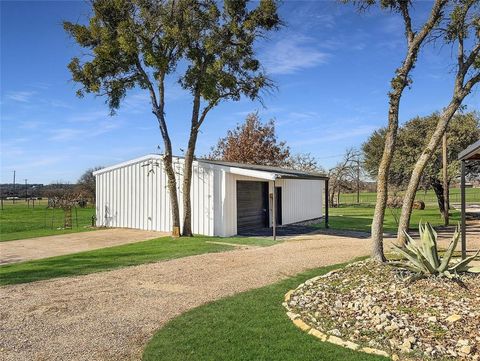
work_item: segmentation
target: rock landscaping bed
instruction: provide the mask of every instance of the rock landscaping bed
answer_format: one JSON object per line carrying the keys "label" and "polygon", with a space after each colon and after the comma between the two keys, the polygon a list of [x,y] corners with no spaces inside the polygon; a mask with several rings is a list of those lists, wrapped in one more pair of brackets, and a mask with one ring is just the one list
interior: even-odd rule
{"label": "rock landscaping bed", "polygon": [[382,354],[398,360],[480,360],[480,276],[472,274],[464,275],[457,281],[439,277],[425,278],[412,283],[405,283],[408,273],[368,260],[351,264],[343,269],[324,276],[311,279],[286,295],[284,305],[288,311],[288,315],[298,327],[322,340],[364,352]]}

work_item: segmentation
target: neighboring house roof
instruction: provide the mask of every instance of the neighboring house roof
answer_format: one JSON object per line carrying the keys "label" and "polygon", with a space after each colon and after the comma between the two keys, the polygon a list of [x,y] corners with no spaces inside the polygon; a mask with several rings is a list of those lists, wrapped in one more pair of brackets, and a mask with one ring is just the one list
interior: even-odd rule
{"label": "neighboring house roof", "polygon": [[[309,172],[277,167],[230,162],[201,159],[195,159],[196,162],[222,168],[226,171],[231,173],[269,180],[280,179],[329,179],[326,175],[321,173]],[[164,155],[156,154],[149,154],[144,156],[120,163],[104,168],[94,172],[93,175],[96,175],[137,163],[154,159],[161,160]],[[183,160],[183,157],[174,156],[177,160]]]}
{"label": "neighboring house roof", "polygon": [[460,160],[480,160],[480,140],[478,140],[478,141],[472,144],[464,150],[463,151],[459,153],[458,158]]}

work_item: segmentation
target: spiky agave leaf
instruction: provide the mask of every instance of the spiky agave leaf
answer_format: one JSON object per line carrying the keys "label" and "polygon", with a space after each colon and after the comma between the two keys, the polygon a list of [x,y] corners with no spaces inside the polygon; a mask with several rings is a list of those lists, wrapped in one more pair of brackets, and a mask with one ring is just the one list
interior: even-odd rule
{"label": "spiky agave leaf", "polygon": [[428,224],[424,225],[420,222],[419,226],[420,232],[420,241],[415,241],[405,230],[404,233],[408,239],[405,244],[405,248],[406,248],[415,254],[418,258],[428,260],[428,267],[429,272],[435,273],[435,271],[440,264],[440,261],[438,257],[438,253],[436,245],[436,239],[437,235],[433,228]]}
{"label": "spiky agave leaf", "polygon": [[460,272],[468,271],[466,266],[472,261],[480,254],[480,250],[479,250],[472,256],[468,257],[463,260],[462,260],[451,267],[450,266],[449,271]]}
{"label": "spiky agave leaf", "polygon": [[392,267],[404,269],[415,273],[421,273],[423,274],[422,270],[412,264],[407,262],[395,261],[389,261],[387,264]]}
{"label": "spiky agave leaf", "polygon": [[394,244],[392,244],[392,246],[399,254],[404,256],[410,262],[412,267],[416,268],[418,270],[415,272],[428,273],[429,273],[429,270],[419,258],[417,253],[413,251],[398,246]]}
{"label": "spiky agave leaf", "polygon": [[424,226],[423,236],[420,240],[420,249],[423,255],[429,262],[432,265],[434,269],[438,268],[440,264],[440,260],[438,255],[437,242],[437,233],[428,221]]}
{"label": "spiky agave leaf", "polygon": [[444,255],[442,259],[442,261],[440,265],[437,269],[440,273],[445,272],[448,268],[451,259],[454,251],[455,250],[458,243],[460,237],[459,226],[458,224],[457,226],[451,242]]}
{"label": "spiky agave leaf", "polygon": [[467,267],[466,271],[469,273],[480,273],[480,266],[476,266],[472,267]]}

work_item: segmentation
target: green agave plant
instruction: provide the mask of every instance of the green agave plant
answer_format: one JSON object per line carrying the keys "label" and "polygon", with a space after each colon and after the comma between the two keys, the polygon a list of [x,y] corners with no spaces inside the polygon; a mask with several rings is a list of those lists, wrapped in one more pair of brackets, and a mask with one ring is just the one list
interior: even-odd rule
{"label": "green agave plant", "polygon": [[480,273],[480,267],[468,267],[469,263],[473,260],[480,254],[480,249],[476,254],[465,259],[451,264],[452,256],[460,238],[459,225],[456,229],[452,241],[442,257],[439,254],[437,244],[437,233],[428,222],[425,224],[419,223],[419,230],[420,236],[419,240],[415,240],[405,232],[408,241],[403,248],[393,244],[395,251],[404,257],[405,261],[393,262],[389,262],[393,266],[411,271],[416,273],[415,278],[433,275],[440,275],[452,278],[461,272],[469,272]]}

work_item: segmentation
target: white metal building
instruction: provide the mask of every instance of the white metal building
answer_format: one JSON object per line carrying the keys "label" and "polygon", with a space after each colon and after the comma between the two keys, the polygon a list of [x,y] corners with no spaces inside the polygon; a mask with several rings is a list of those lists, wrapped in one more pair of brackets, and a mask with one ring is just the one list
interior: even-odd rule
{"label": "white metal building", "polygon": [[[320,174],[278,168],[208,160],[196,160],[193,164],[193,170],[191,196],[192,210],[192,227],[195,234],[214,236],[230,236],[243,233],[258,228],[263,228],[294,223],[326,216],[326,222],[328,215],[328,206],[325,201],[328,178]],[[170,202],[166,175],[161,155],[151,154],[96,171],[96,200],[97,226],[133,228],[171,232],[171,221]],[[183,159],[175,156],[174,163],[177,178],[180,213],[182,215],[182,198],[181,187],[183,167]]]}

